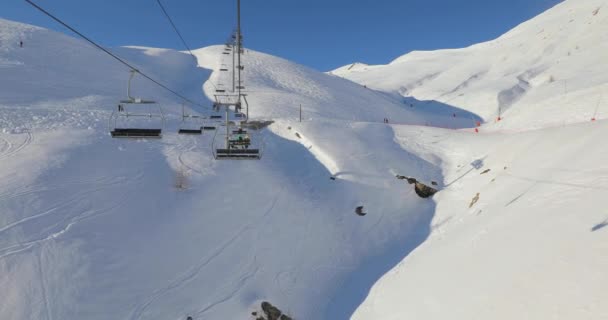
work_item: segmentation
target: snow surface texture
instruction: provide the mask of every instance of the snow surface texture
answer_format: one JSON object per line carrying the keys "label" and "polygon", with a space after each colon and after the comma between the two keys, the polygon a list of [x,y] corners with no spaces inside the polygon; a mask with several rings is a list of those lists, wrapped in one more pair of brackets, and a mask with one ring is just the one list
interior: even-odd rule
{"label": "snow surface texture", "polygon": [[594,116],[608,118],[608,97],[601,95],[608,90],[606,75],[608,68],[605,54],[608,50],[608,33],[604,32],[608,27],[608,8],[605,0],[567,0],[535,18],[522,24],[495,40],[465,48],[427,52],[413,52],[396,59],[388,65],[374,66],[348,65],[329,73],[347,78],[373,89],[392,93],[418,109],[434,113],[438,112],[436,104],[445,104],[464,109],[479,115],[488,122],[494,122],[500,113],[504,121],[485,130],[528,130],[588,121]]}
{"label": "snow surface texture", "polygon": [[[439,168],[402,149],[391,127],[382,123],[383,117],[409,124],[424,120],[392,97],[271,56],[249,51],[245,54],[246,78],[253,118],[272,119],[276,122],[261,134],[266,146],[262,162],[214,162],[211,152],[213,133],[197,137],[177,135],[182,103],[139,77],[134,80],[133,94],[161,102],[169,117],[162,141],[115,141],[108,136],[108,118],[120,99],[124,99],[129,71],[80,41],[41,29],[2,20],[2,95],[0,99],[1,144],[0,225],[0,289],[7,294],[0,308],[0,319],[181,319],[246,318],[266,299],[297,318],[347,318],[363,300],[372,284],[426,237],[435,204],[420,199],[394,175],[417,171],[423,180],[442,180]],[[203,91],[212,98],[215,86],[228,85],[215,70],[222,63],[219,46],[198,50],[196,62],[189,55],[168,50],[132,47],[113,49],[120,56],[193,99],[204,100]],[[353,213],[362,204],[369,213],[364,219]],[[301,102],[306,122],[296,122]],[[189,111],[210,114],[207,109]]]}
{"label": "snow surface texture", "polygon": [[[266,299],[296,319],[522,319],[606,319],[608,216],[602,196],[608,188],[607,154],[599,144],[607,133],[600,106],[596,123],[580,110],[594,110],[608,79],[603,65],[607,20],[603,0],[568,1],[492,42],[461,50],[409,54],[386,66],[359,65],[333,72],[358,83],[315,71],[269,55],[246,50],[244,77],[252,118],[276,121],[259,135],[265,146],[262,161],[214,161],[210,152],[214,134],[179,136],[181,102],[139,77],[133,82],[135,95],[160,101],[169,116],[162,140],[115,141],[109,137],[107,120],[119,100],[125,98],[129,71],[79,40],[27,25],[0,20],[0,289],[5,295],[0,308],[1,319],[186,319],[246,319]],[[230,64],[217,46],[195,50],[197,61],[187,54],[163,49],[132,47],[113,49],[117,54],[191,98],[209,105],[216,88],[232,85],[218,69]],[[410,175],[426,183],[436,180],[441,190],[431,201],[418,198],[412,187],[394,175]],[[499,105],[505,109],[503,122],[493,123]],[[476,135],[471,128],[482,119],[489,120]],[[363,204],[368,214],[360,218],[353,211]],[[568,93],[554,83],[568,78]],[[189,110],[208,116],[208,109]],[[563,52],[571,44],[579,51]],[[537,38],[543,28],[548,39]],[[298,122],[300,103],[304,122]]]}
{"label": "snow surface texture", "polygon": [[[580,1],[568,0],[518,27],[496,40],[463,49],[432,52],[415,52],[404,56],[385,66],[370,66],[360,70],[343,68],[332,72],[375,89],[389,92],[415,103],[414,108],[422,109],[437,102],[453,105],[476,113],[487,121],[478,135],[430,128],[396,127],[398,139],[405,149],[426,159],[437,158],[444,175],[445,188],[434,197],[437,204],[429,238],[376,284],[353,318],[360,319],[608,319],[605,289],[608,284],[608,234],[605,196],[608,189],[607,154],[602,146],[606,132],[608,79],[606,62],[608,17],[606,1]],[[496,122],[499,108],[503,111],[501,121]]]}

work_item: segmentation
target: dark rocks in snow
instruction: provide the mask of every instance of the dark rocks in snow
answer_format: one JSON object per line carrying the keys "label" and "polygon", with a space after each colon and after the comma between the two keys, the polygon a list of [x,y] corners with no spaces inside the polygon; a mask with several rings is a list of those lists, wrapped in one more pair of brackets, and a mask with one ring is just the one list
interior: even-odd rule
{"label": "dark rocks in snow", "polygon": [[[265,301],[261,303],[261,307],[264,314],[256,318],[256,320],[293,320],[292,318],[286,315],[279,309],[268,302]],[[258,312],[253,312],[252,315],[256,316]]]}
{"label": "dark rocks in snow", "polygon": [[428,198],[433,196],[437,191],[437,190],[417,181],[415,184],[415,190],[416,194],[422,198]]}
{"label": "dark rocks in snow", "polygon": [[364,216],[368,213],[364,212],[364,207],[362,206],[358,206],[355,211],[356,214],[360,216]]}
{"label": "dark rocks in snow", "polygon": [[469,208],[471,208],[478,202],[480,195],[480,193],[477,193],[475,197],[472,200],[470,204]]}
{"label": "dark rocks in snow", "polygon": [[[427,198],[432,197],[436,192],[437,194],[438,190],[418,181],[415,178],[398,175],[397,174],[397,179],[401,180],[405,180],[410,184],[414,184],[416,194],[422,198]],[[437,183],[432,181],[432,185],[437,185]]]}
{"label": "dark rocks in snow", "polygon": [[481,175],[485,174],[491,171],[491,169],[487,169],[482,172],[481,171]]}

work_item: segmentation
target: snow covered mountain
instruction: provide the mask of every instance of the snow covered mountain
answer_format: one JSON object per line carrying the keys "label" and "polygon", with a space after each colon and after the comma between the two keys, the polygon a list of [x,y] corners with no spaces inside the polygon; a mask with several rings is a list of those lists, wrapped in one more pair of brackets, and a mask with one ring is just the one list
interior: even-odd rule
{"label": "snow covered mountain", "polygon": [[430,52],[412,52],[396,59],[388,65],[344,67],[330,72],[374,89],[392,93],[412,102],[415,108],[427,109],[440,102],[470,111],[493,123],[500,113],[505,122],[497,127],[521,130],[527,130],[590,120],[594,116],[608,116],[608,101],[603,101],[603,107],[596,111],[602,93],[607,90],[606,76],[608,69],[605,53],[608,49],[608,17],[606,13],[606,0],[567,0],[535,18],[522,24],[495,40],[462,49],[441,50]]}
{"label": "snow covered mountain", "polygon": [[[420,179],[441,181],[440,170],[402,149],[394,139],[394,131],[380,119],[414,123],[418,116],[391,97],[262,53],[248,51],[244,57],[252,116],[276,121],[260,134],[266,146],[262,162],[218,162],[211,158],[212,132],[197,138],[177,135],[182,102],[140,77],[135,77],[133,91],[137,96],[162,102],[168,118],[163,140],[115,141],[108,134],[108,119],[120,100],[125,98],[129,70],[79,40],[34,27],[2,20],[1,36],[0,151],[0,289],[8,294],[0,307],[0,319],[172,319],[247,318],[265,299],[299,318],[347,318],[361,302],[372,284],[426,237],[434,203],[417,198],[412,190],[393,178],[397,174],[419,171]],[[196,51],[197,62],[189,55],[169,50],[132,47],[112,49],[120,56],[194,100],[210,103],[202,94],[221,84],[216,67],[223,62],[217,46]],[[355,207],[363,205],[370,214],[363,219],[355,214]],[[176,179],[186,176],[187,190],[175,187]],[[295,122],[301,103],[305,122]],[[209,115],[207,108],[190,111]]]}
{"label": "snow covered mountain", "polygon": [[[600,144],[606,134],[606,103],[599,100],[608,83],[605,62],[606,1],[568,0],[494,41],[460,50],[408,54],[385,66],[354,65],[326,74],[262,53],[246,50],[244,57],[246,89],[252,118],[275,121],[256,137],[265,144],[261,161],[215,161],[212,156],[213,132],[197,136],[180,136],[182,101],[141,78],[134,78],[134,94],[159,101],[168,115],[162,140],[113,140],[108,134],[108,117],[125,94],[130,71],[80,40],[16,22],[0,20],[0,291],[6,294],[0,306],[0,319],[231,319],[250,319],[266,300],[296,319],[546,319],[606,319],[608,219],[603,198],[608,188],[608,154]],[[219,69],[228,63],[217,46],[195,50],[196,60],[187,54],[165,49],[126,47],[111,50],[191,99],[209,105],[216,88],[229,85]],[[441,190],[431,199],[420,199],[409,185],[395,175],[414,177]],[[188,111],[208,115],[211,110],[189,106]],[[494,124],[499,105],[505,118]],[[487,121],[476,134],[472,128],[483,119]],[[357,206],[363,206],[367,216],[355,215]],[[304,121],[298,121],[301,104]]]}

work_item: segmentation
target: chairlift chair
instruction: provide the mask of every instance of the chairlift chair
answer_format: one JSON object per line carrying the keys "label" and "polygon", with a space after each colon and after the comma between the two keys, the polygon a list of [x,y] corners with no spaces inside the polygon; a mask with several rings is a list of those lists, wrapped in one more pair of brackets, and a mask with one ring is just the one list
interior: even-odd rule
{"label": "chairlift chair", "polygon": [[[140,98],[134,98],[131,94],[131,82],[137,71],[131,69],[131,74],[129,79],[127,96],[127,100],[121,100],[117,110],[113,111],[109,119],[109,130],[112,138],[161,138],[165,122],[165,117],[161,106],[154,101]],[[141,121],[136,123],[136,119],[144,119],[147,118],[151,120],[143,121],[150,123],[152,119],[159,119],[159,125],[151,128],[143,125]]]}
{"label": "chairlift chair", "polygon": [[225,106],[225,132],[222,130],[217,130],[214,136],[212,148],[214,157],[217,160],[257,160],[261,159],[264,144],[257,131],[245,130],[241,127],[235,128],[235,122],[229,121],[228,117],[230,106],[226,104]]}
{"label": "chairlift chair", "polygon": [[[198,135],[202,134],[203,129],[200,125],[200,121],[198,121],[200,118],[200,116],[187,114],[185,111],[185,107],[183,105],[182,108],[182,122],[178,131],[178,134],[193,135]],[[193,126],[186,124],[190,122],[199,122],[199,126],[191,127]]]}
{"label": "chairlift chair", "polygon": [[230,128],[227,128],[228,134],[219,134],[217,130],[212,147],[214,158],[217,160],[257,160],[261,159],[263,151],[263,144],[261,143],[261,139],[254,134],[243,130],[234,130],[230,131]]}

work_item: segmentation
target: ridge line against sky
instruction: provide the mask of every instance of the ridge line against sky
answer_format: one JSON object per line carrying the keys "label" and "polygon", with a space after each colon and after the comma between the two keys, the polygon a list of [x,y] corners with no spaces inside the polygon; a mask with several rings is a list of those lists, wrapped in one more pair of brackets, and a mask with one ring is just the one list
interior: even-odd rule
{"label": "ridge line against sky", "polygon": [[[246,47],[285,58],[321,71],[328,71],[353,62],[372,64],[386,64],[398,57],[411,51],[466,47],[481,42],[492,40],[562,1],[558,0],[516,0],[506,1],[468,0],[456,2],[452,0],[364,0],[358,1],[334,0],[330,2],[322,0],[294,1],[274,0],[242,0],[244,38]],[[59,3],[49,0],[37,0],[38,4],[44,7],[105,46],[120,46],[133,45],[186,50],[154,0],[133,0],[129,1],[109,0],[90,0],[84,5],[79,0],[64,0]],[[225,42],[235,25],[235,1],[219,1],[171,0],[163,3],[191,48],[199,48]],[[69,34],[69,32],[35,10],[23,0],[6,0],[0,3],[0,17],[43,27]]]}

